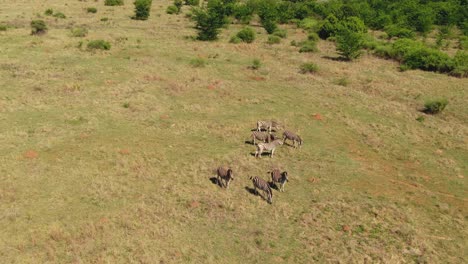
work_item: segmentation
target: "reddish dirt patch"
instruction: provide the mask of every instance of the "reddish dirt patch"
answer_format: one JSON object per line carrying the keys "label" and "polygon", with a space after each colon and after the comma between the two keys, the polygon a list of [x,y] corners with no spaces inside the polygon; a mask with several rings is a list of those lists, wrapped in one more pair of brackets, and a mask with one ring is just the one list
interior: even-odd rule
{"label": "reddish dirt patch", "polygon": [[127,155],[131,153],[130,152],[128,149],[123,149],[119,150],[119,153],[123,155]]}
{"label": "reddish dirt patch", "polygon": [[343,231],[347,233],[350,233],[351,231],[351,227],[348,225],[343,225],[342,228]]}
{"label": "reddish dirt patch", "polygon": [[316,120],[320,120],[319,121],[323,120],[323,118],[321,114],[313,114],[313,118]]}
{"label": "reddish dirt patch", "polygon": [[196,208],[200,207],[200,203],[197,201],[192,201],[189,205],[190,208]]}
{"label": "reddish dirt patch", "polygon": [[26,158],[30,159],[34,159],[38,157],[38,153],[37,152],[32,150],[29,150],[27,151],[22,155]]}
{"label": "reddish dirt patch", "polygon": [[162,115],[161,114],[160,119],[169,119],[169,116],[167,115]]}
{"label": "reddish dirt patch", "polygon": [[106,80],[105,82],[107,85],[111,85],[114,84],[114,81],[110,80]]}
{"label": "reddish dirt patch", "polygon": [[266,79],[265,77],[257,76],[249,76],[249,79],[257,81],[265,81]]}
{"label": "reddish dirt patch", "polygon": [[307,180],[311,183],[319,183],[320,181],[320,180],[314,177],[312,177]]}

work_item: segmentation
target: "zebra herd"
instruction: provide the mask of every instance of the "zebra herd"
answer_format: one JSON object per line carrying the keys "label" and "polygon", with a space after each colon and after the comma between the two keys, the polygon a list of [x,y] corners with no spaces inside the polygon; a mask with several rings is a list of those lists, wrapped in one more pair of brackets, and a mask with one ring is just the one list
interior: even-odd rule
{"label": "zebra herd", "polygon": [[[279,138],[272,133],[283,127],[278,122],[270,120],[272,121],[258,121],[256,130],[251,133],[252,142],[256,147],[255,157],[261,157],[263,152],[270,152],[270,157],[273,157],[276,147],[284,144],[288,140],[292,141],[293,148],[301,147],[303,145],[303,141],[299,135],[288,130],[284,130],[282,138]],[[284,186],[289,180],[287,171],[282,171],[278,168],[273,168],[269,173],[271,177],[271,185],[276,187],[279,191],[284,192]],[[265,199],[271,204],[272,203],[273,193],[269,182],[260,177],[252,176],[250,178],[253,184],[255,194],[258,194],[257,188],[267,195]],[[234,180],[233,170],[230,168],[222,167],[218,167],[216,171],[217,173],[217,183],[222,187],[229,188],[229,184]],[[280,188],[277,187],[276,183],[280,183]]]}

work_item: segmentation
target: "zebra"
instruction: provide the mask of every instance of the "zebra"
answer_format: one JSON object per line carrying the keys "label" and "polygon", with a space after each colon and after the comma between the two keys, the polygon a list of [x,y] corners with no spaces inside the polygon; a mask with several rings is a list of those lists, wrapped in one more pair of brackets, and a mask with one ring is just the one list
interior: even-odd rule
{"label": "zebra", "polygon": [[255,153],[255,157],[261,157],[261,155],[263,152],[270,151],[270,157],[273,157],[275,149],[278,145],[282,145],[283,143],[284,142],[280,139],[277,139],[272,142],[268,143],[260,143],[257,145],[257,149]]}
{"label": "zebra", "polygon": [[272,183],[276,186],[276,183],[280,183],[280,187],[279,190],[283,192],[284,192],[284,187],[285,183],[289,181],[287,171],[282,172],[277,168],[276,168],[269,172],[267,172],[271,174]]}
{"label": "zebra", "polygon": [[[225,167],[218,167],[217,170],[217,180],[218,184],[222,187],[224,186],[227,189],[229,186],[230,182],[234,180],[233,172],[231,168],[226,169]],[[223,184],[223,179],[225,182],[225,184]]]}
{"label": "zebra", "polygon": [[297,148],[295,143],[298,142],[298,146],[301,147],[303,143],[303,141],[300,136],[290,131],[287,130],[283,132],[283,142],[285,142],[287,138],[288,139],[294,142],[293,143],[294,148]]}
{"label": "zebra", "polygon": [[254,177],[251,176],[250,179],[252,180],[256,194],[258,194],[257,188],[261,190],[265,193],[267,194],[267,200],[271,205],[272,201],[272,198],[273,194],[268,182],[261,178],[256,176]]}
{"label": "zebra", "polygon": [[264,132],[257,131],[253,131],[251,135],[252,141],[254,145],[256,144],[256,140],[258,140],[265,143],[265,142],[269,143],[277,138],[272,134],[271,134]]}
{"label": "zebra", "polygon": [[278,122],[272,120],[270,121],[257,121],[257,131],[261,131],[262,128],[266,129],[270,134],[273,128],[276,130],[282,127],[281,126]]}

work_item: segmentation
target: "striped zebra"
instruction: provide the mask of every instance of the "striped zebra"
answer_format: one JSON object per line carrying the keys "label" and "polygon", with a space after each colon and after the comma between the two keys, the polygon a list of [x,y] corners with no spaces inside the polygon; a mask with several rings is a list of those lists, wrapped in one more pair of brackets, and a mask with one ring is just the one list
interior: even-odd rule
{"label": "striped zebra", "polygon": [[286,138],[294,142],[293,143],[294,148],[297,148],[295,143],[298,142],[298,146],[301,147],[303,143],[303,141],[300,136],[290,131],[287,130],[283,132],[283,142],[286,142]]}
{"label": "striped zebra", "polygon": [[264,129],[271,133],[272,131],[272,129],[274,129],[276,130],[281,128],[281,125],[277,122],[272,120],[270,121],[257,121],[257,131],[262,131],[260,130]]}
{"label": "striped zebra", "polygon": [[277,138],[272,134],[271,134],[264,132],[257,131],[253,131],[251,135],[252,141],[254,145],[256,144],[256,140],[266,143],[264,142],[269,143]]}
{"label": "striped zebra", "polygon": [[255,176],[256,177],[250,177],[253,183],[256,195],[257,194],[258,194],[257,188],[261,190],[265,193],[267,194],[267,200],[271,205],[272,201],[272,198],[273,194],[268,182],[263,179],[259,177]]}
{"label": "striped zebra", "polygon": [[273,157],[274,153],[275,150],[278,145],[282,145],[283,143],[284,142],[280,139],[277,139],[269,143],[260,143],[257,145],[257,149],[255,153],[255,157],[261,157],[262,153],[265,152],[271,152],[270,157]]}
{"label": "striped zebra", "polygon": [[272,182],[276,187],[276,183],[280,183],[280,187],[279,190],[283,192],[284,192],[284,187],[285,183],[289,181],[287,171],[282,172],[277,168],[276,168],[269,172],[271,174]]}
{"label": "striped zebra", "polygon": [[[233,173],[233,172],[231,168],[226,169],[225,167],[218,167],[217,170],[217,180],[218,184],[222,187],[228,188],[230,183],[230,182],[234,180]],[[223,181],[225,181],[225,184],[223,184]]]}

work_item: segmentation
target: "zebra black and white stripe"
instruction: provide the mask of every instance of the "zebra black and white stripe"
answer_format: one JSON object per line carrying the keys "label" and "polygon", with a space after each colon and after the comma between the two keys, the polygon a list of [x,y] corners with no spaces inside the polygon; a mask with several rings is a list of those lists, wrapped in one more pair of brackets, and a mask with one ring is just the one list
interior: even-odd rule
{"label": "zebra black and white stripe", "polygon": [[272,134],[266,132],[254,131],[253,131],[251,135],[252,141],[254,145],[256,144],[256,140],[258,140],[265,143],[265,142],[269,143],[277,138]]}
{"label": "zebra black and white stripe", "polygon": [[287,130],[283,132],[283,142],[286,142],[286,139],[293,141],[293,144],[294,148],[297,148],[295,143],[298,142],[298,146],[301,147],[303,143],[303,141],[300,136],[290,131]]}
{"label": "zebra black and white stripe", "polygon": [[[231,168],[219,167],[217,169],[217,180],[218,184],[222,187],[228,188],[230,183],[230,182],[234,180],[233,172]],[[223,182],[224,180],[225,184],[223,184]]]}
{"label": "zebra black and white stripe", "polygon": [[281,126],[278,122],[271,120],[268,121],[257,121],[257,131],[262,131],[260,130],[264,129],[271,133],[272,129],[278,130],[277,129],[281,128]]}
{"label": "zebra black and white stripe", "polygon": [[272,182],[276,187],[276,183],[280,183],[280,187],[279,190],[283,192],[284,192],[284,187],[285,183],[289,181],[287,171],[281,172],[277,167],[270,172],[269,173],[271,174]]}
{"label": "zebra black and white stripe", "polygon": [[271,204],[272,202],[272,198],[273,194],[268,182],[263,179],[259,177],[255,176],[256,177],[250,177],[254,186],[255,192],[257,195],[258,193],[257,189],[259,189],[266,193],[267,197],[267,201]]}
{"label": "zebra black and white stripe", "polygon": [[255,157],[261,157],[261,154],[264,152],[271,152],[270,157],[273,157],[274,153],[275,150],[278,145],[282,145],[283,143],[284,142],[280,139],[277,139],[272,142],[268,143],[260,143],[257,145],[257,149],[255,153]]}

